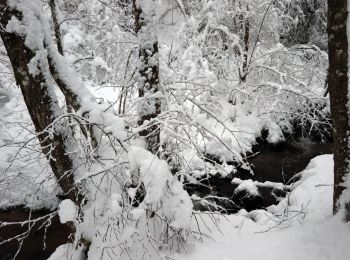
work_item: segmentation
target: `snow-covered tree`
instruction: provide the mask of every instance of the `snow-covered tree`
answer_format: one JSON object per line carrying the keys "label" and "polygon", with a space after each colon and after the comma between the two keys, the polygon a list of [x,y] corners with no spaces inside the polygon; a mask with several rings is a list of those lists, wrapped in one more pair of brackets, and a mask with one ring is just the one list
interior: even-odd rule
{"label": "snow-covered tree", "polygon": [[274,5],[276,5],[282,25],[280,29],[281,39],[282,43],[287,46],[291,46],[297,44],[312,44],[317,46],[327,52],[327,0],[305,0],[285,1],[281,1],[274,1]]}
{"label": "snow-covered tree", "polygon": [[160,141],[160,135],[159,124],[156,118],[161,112],[162,96],[159,85],[159,63],[158,28],[157,1],[151,0],[133,0],[133,8],[135,23],[135,32],[137,36],[139,44],[138,81],[139,104],[137,109],[139,117],[138,123],[143,129],[138,133],[144,137],[146,142],[146,146],[148,150],[155,154],[159,153]]}
{"label": "snow-covered tree", "polygon": [[[7,30],[1,30],[0,34],[11,63],[17,83],[21,88],[22,93],[29,112],[35,127],[36,133],[43,151],[50,163],[52,170],[56,177],[59,184],[66,196],[80,206],[83,196],[79,191],[74,182],[74,168],[75,160],[70,154],[69,147],[71,147],[72,137],[72,133],[64,120],[62,120],[62,113],[59,108],[58,101],[53,89],[52,80],[49,75],[49,67],[48,60],[44,58],[45,52],[45,31],[41,31],[42,25],[40,20],[31,16],[23,15],[27,12],[37,11],[38,5],[33,5],[33,10],[22,4],[22,5],[15,2],[8,6],[7,1],[0,1],[0,9],[3,10],[1,18],[1,26]],[[28,24],[35,26],[38,31],[28,31]],[[19,19],[22,19],[22,24]]]}

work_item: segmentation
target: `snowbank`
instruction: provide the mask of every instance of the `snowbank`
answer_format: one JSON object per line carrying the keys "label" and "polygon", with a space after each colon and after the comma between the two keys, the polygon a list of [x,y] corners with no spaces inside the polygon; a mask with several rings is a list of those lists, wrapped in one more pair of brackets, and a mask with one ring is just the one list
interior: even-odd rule
{"label": "snowbank", "polygon": [[202,232],[207,232],[213,238],[200,244],[196,244],[193,250],[187,255],[174,254],[175,259],[197,260],[214,259],[219,260],[284,259],[288,260],[339,259],[348,259],[350,252],[350,225],[342,223],[337,216],[332,217],[333,165],[332,155],[323,155],[314,158],[303,172],[301,181],[297,183],[292,193],[278,205],[270,207],[267,211],[263,210],[258,210],[248,213],[243,210],[238,214],[227,216],[215,216],[216,221],[204,214],[197,218],[200,224]]}

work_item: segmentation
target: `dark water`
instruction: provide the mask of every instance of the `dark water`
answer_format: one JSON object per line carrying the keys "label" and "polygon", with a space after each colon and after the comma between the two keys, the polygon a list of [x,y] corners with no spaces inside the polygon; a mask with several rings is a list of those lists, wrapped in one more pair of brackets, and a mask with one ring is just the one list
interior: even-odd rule
{"label": "dark water", "polygon": [[[47,227],[45,243],[46,243],[46,249],[44,246],[45,228],[38,229],[46,220],[41,221],[33,226],[32,230],[24,240],[22,247],[16,258],[18,260],[46,260],[55,250],[59,246],[69,241],[68,239],[70,232],[69,228],[67,226],[60,223],[58,216],[56,216],[52,219],[52,223]],[[29,218],[29,211],[22,208],[17,208],[13,209],[0,211],[0,222],[15,222],[24,221]],[[10,225],[12,226],[0,227],[0,243],[4,240],[15,236],[27,231],[28,229],[28,225],[20,226],[22,225]],[[0,260],[11,260],[16,253],[20,245],[18,241],[13,241],[0,246]],[[32,212],[31,219],[42,217],[50,213],[47,211],[41,211],[37,212]]]}
{"label": "dark water", "polygon": [[275,145],[266,143],[258,145],[254,149],[258,154],[247,159],[252,166],[254,173],[253,177],[248,171],[241,170],[234,176],[242,179],[252,179],[260,182],[267,181],[287,183],[298,173],[305,169],[311,159],[319,155],[333,153],[332,144],[322,142],[308,138],[294,138],[290,137],[286,142]]}
{"label": "dark water", "polygon": [[263,142],[254,147],[254,156],[249,157],[248,160],[254,173],[253,175],[249,171],[239,168],[237,172],[225,178],[218,176],[211,177],[208,179],[199,180],[200,184],[187,184],[186,188],[191,195],[194,194],[202,198],[213,195],[227,199],[210,198],[209,201],[217,204],[223,208],[217,209],[213,206],[203,205],[203,203],[195,203],[195,209],[200,210],[217,210],[229,213],[234,213],[243,208],[247,210],[262,209],[277,203],[290,191],[288,188],[258,187],[259,196],[251,196],[245,192],[234,192],[238,185],[230,183],[234,177],[242,180],[246,180],[250,179],[262,183],[266,181],[275,183],[290,184],[298,180],[298,173],[305,169],[311,159],[319,155],[332,153],[332,145],[329,143],[325,143],[309,138],[289,138],[283,143],[274,145]]}

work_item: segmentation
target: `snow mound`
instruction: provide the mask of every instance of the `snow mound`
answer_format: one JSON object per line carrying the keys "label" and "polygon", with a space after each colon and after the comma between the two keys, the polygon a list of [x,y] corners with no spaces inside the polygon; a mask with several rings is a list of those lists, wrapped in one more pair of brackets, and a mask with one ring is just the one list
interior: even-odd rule
{"label": "snow mound", "polygon": [[[235,193],[238,193],[244,191],[250,196],[259,196],[259,193],[258,188],[255,184],[251,179],[249,179],[247,180],[241,181],[238,186],[235,190]],[[234,182],[236,178],[234,178],[232,182],[232,183],[236,183]]]}
{"label": "snow mound", "polygon": [[143,148],[136,146],[130,146],[129,154],[130,169],[134,171],[139,171],[139,179],[143,182],[146,191],[146,195],[143,202],[146,208],[154,211],[162,205],[164,214],[174,228],[188,228],[191,218],[193,205],[188,193],[184,190],[182,184],[178,181],[176,177],[171,174],[167,163]]}
{"label": "snow mound", "polygon": [[73,221],[76,219],[78,211],[77,212],[77,208],[73,201],[69,200],[71,199],[66,199],[61,202],[59,206],[58,213],[60,220],[61,223],[63,224],[68,222]]}
{"label": "snow mound", "polygon": [[269,206],[268,211],[274,214],[277,214],[288,207],[289,211],[301,212],[305,212],[306,216],[306,220],[314,221],[323,219],[332,216],[333,193],[333,163],[331,155],[322,155],[324,156],[319,156],[312,159],[306,169],[300,173],[302,177],[300,181],[296,183],[296,186],[291,194],[276,206]]}

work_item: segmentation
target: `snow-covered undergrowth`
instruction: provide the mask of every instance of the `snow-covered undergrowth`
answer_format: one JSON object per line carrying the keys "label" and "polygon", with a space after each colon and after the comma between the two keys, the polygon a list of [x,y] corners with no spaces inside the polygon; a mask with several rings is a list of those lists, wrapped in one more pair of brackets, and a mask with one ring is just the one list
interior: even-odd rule
{"label": "snow-covered undergrowth", "polygon": [[[194,244],[188,255],[175,254],[174,259],[180,260],[184,259],[197,260],[215,259],[220,260],[282,259],[293,260],[307,260],[326,259],[330,260],[347,259],[350,254],[349,242],[350,238],[350,225],[341,221],[337,216],[332,216],[333,173],[333,160],[332,155],[324,155],[314,158],[302,173],[302,179],[296,183],[293,191],[276,206],[272,206],[265,210],[255,210],[249,213],[243,210],[234,215],[224,216],[198,213],[197,218],[201,232],[207,233],[210,237],[202,242]],[[197,226],[196,221],[192,226]]]}
{"label": "snow-covered undergrowth", "polygon": [[[148,122],[160,125],[161,131],[162,154],[174,171],[191,181],[196,177],[219,174],[225,176],[235,170],[232,166],[227,166],[226,162],[234,162],[248,168],[244,158],[248,154],[263,130],[268,130],[267,140],[273,144],[284,140],[282,132],[290,133],[294,131],[293,124],[322,135],[327,135],[317,130],[325,125],[329,127],[329,118],[328,99],[323,97],[327,63],[327,54],[315,46],[298,45],[288,48],[279,42],[279,37],[285,29],[282,21],[291,17],[283,17],[284,7],[275,6],[261,0],[244,2],[226,1],[186,1],[186,7],[179,5],[180,1],[165,0],[156,2],[159,22],[149,34],[157,33],[159,48],[160,91],[156,95],[162,102],[162,111],[155,121]],[[136,85],[139,79],[136,72],[138,61],[136,46],[138,39],[128,30],[133,30],[131,6],[122,7],[113,1],[108,1],[104,4],[97,0],[89,0],[86,4],[77,2],[62,5],[63,15],[69,17],[76,13],[85,14],[80,21],[68,20],[63,23],[63,41],[66,48],[65,56],[74,66],[91,88],[92,92],[100,99],[114,102],[117,111],[123,118],[132,135],[135,135],[146,126],[137,126],[137,108],[140,102]],[[250,24],[249,43],[245,47],[243,21],[248,20]],[[250,56],[248,61],[244,62],[246,55]],[[266,20],[262,23],[266,11]],[[249,53],[244,54],[246,47]]]}
{"label": "snow-covered undergrowth", "polygon": [[[272,206],[265,210],[256,210],[249,212],[242,210],[236,215],[222,215],[196,212],[192,220],[192,228],[201,234],[202,242],[191,240],[181,253],[175,252],[170,257],[179,260],[204,260],[208,259],[227,260],[275,259],[300,260],[308,260],[325,259],[330,260],[347,259],[350,253],[348,243],[350,239],[350,225],[341,221],[338,216],[332,216],[333,165],[333,155],[323,155],[314,158],[303,172],[301,180],[295,184],[294,190],[276,206]],[[49,260],[66,259],[67,256],[75,256],[71,259],[78,260],[82,259],[80,253],[67,244],[59,247]],[[95,250],[99,251],[99,248],[92,248],[89,254],[94,255]]]}
{"label": "snow-covered undergrowth", "polygon": [[[89,259],[108,259],[112,254],[119,259],[158,259],[164,249],[164,255],[169,254],[169,250],[180,250],[186,244],[192,213],[192,202],[189,196],[175,176],[172,175],[166,162],[139,146],[131,146],[128,153],[130,174],[123,178],[113,174],[107,174],[100,176],[87,175],[89,179],[89,195],[93,197],[93,201],[84,206],[84,220],[80,223],[76,218],[74,222],[77,228],[77,234],[91,242],[87,253]],[[110,184],[114,178],[118,184]],[[144,198],[140,200],[140,189]],[[93,188],[97,183],[100,188]],[[136,205],[128,201],[137,203]]]}
{"label": "snow-covered undergrowth", "polygon": [[[253,146],[263,130],[268,132],[267,141],[275,144],[284,140],[283,133],[291,133],[295,131],[293,124],[324,135],[318,130],[329,124],[328,99],[323,97],[323,86],[327,64],[327,54],[315,46],[298,45],[288,48],[279,42],[280,20],[278,8],[264,1],[219,1],[210,1],[190,2],[190,16],[184,17],[180,9],[176,8],[162,17],[159,31],[161,76],[166,100],[166,113],[161,115],[163,134],[163,141],[166,145],[165,152],[171,155],[171,164],[181,174],[188,178],[220,174],[224,176],[235,170],[225,164],[234,162],[246,169],[245,156],[250,153]],[[169,3],[165,0],[159,13],[168,8]],[[249,33],[245,32],[244,26],[248,23]],[[248,37],[248,43],[244,42],[244,37]],[[215,164],[219,160],[223,165]]]}
{"label": "snow-covered undergrowth", "polygon": [[[83,237],[91,242],[89,253],[90,259],[98,259],[102,256],[109,258],[105,255],[115,254],[122,258],[131,256],[135,259],[141,259],[145,254],[150,260],[160,256],[159,249],[165,248],[164,255],[168,254],[168,246],[173,250],[182,250],[186,245],[186,238],[190,235],[189,228],[192,212],[192,203],[190,198],[183,188],[177,177],[172,175],[166,162],[142,148],[143,142],[137,142],[133,145],[128,147],[128,153],[124,153],[109,164],[108,159],[114,155],[111,147],[104,147],[100,149],[101,161],[107,160],[103,165],[91,162],[87,165],[81,165],[82,169],[76,177],[76,184],[84,183],[88,202],[83,208],[84,212],[84,218],[78,217],[78,210],[72,201],[65,199],[61,203],[57,197],[61,192],[53,176],[46,159],[40,149],[33,131],[28,113],[18,90],[3,92],[9,98],[2,105],[0,112],[0,118],[2,122],[0,130],[2,147],[1,151],[0,208],[23,206],[34,210],[43,208],[54,209],[58,207],[58,214],[62,223],[73,222],[77,229],[76,239]],[[74,244],[66,247],[75,255],[83,256],[83,250],[76,251]],[[66,256],[68,252],[61,247],[57,252],[61,252]],[[146,196],[140,199],[139,190],[143,191]],[[132,205],[129,201],[137,201],[138,205]]]}
{"label": "snow-covered undergrowth", "polygon": [[[44,144],[40,135],[51,141],[56,136],[61,136],[64,141],[64,151],[70,158],[63,163],[71,163],[72,167],[61,174],[74,175],[68,188],[77,188],[84,197],[81,201],[64,200],[60,203],[58,213],[62,223],[73,222],[75,231],[75,240],[76,246],[83,244],[91,259],[102,259],[108,255],[115,255],[121,259],[131,257],[137,259],[144,257],[151,259],[163,248],[167,250],[183,246],[189,232],[189,225],[192,213],[192,201],[177,176],[173,176],[167,163],[145,149],[145,142],[125,142],[127,137],[124,121],[115,110],[114,104],[98,103],[79,76],[67,62],[64,56],[60,55],[51,38],[48,17],[42,11],[42,1],[29,2],[22,0],[10,0],[7,7],[19,13],[18,17],[12,16],[6,27],[7,32],[15,34],[23,39],[25,46],[35,54],[28,66],[30,75],[44,75],[45,88],[47,88],[52,115],[44,115],[52,118],[52,122],[43,129],[36,124],[36,134],[32,127],[18,126],[28,132],[28,136],[20,135],[27,140],[11,137],[5,145],[9,154],[13,145],[15,158],[3,156],[9,160],[4,162],[1,171],[1,183],[7,200],[2,200],[4,206],[24,205],[31,208],[41,206],[54,208],[57,204],[57,198],[53,197],[48,205],[41,203],[44,199],[26,183],[34,178],[33,186],[39,190],[43,181],[48,187],[56,188],[55,183],[46,182],[46,172],[40,176],[41,180],[35,176],[35,169],[46,169],[49,160],[54,171],[56,167],[51,164],[58,158],[52,158],[52,152],[59,146],[58,142],[52,141],[46,154],[42,153],[40,147]],[[68,109],[64,108],[64,99],[58,100],[56,92],[71,93],[77,105],[73,105],[76,113],[66,113]],[[41,205],[33,204],[20,189],[29,187]],[[28,176],[24,176],[19,168],[15,167],[18,162],[28,171]],[[16,120],[16,114],[5,115],[4,119]],[[17,120],[18,124],[30,122],[27,117]],[[89,125],[89,136],[84,125],[87,121]],[[29,83],[21,82],[22,91]],[[52,76],[50,68],[57,71]],[[51,191],[50,195],[55,195],[60,191],[56,189],[56,194]],[[14,101],[10,100],[6,106],[10,106]],[[47,171],[48,176],[52,176],[51,172]],[[64,176],[55,175],[59,179]],[[15,182],[18,178],[23,182]],[[57,81],[58,76],[62,81]]]}

